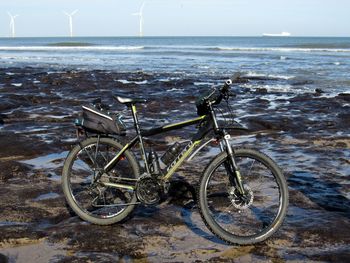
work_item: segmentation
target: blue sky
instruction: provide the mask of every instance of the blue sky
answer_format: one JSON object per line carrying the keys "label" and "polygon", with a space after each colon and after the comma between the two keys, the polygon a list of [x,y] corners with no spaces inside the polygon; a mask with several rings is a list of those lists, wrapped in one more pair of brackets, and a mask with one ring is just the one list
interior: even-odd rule
{"label": "blue sky", "polygon": [[[350,0],[344,0],[210,0],[147,0],[145,5],[144,12],[144,36],[187,36],[191,35],[253,36],[265,33],[278,33],[286,30],[295,36],[350,36]],[[69,35],[68,18],[61,12],[65,10],[70,12],[76,9],[80,10],[74,17],[74,36],[136,36],[139,30],[138,18],[130,14],[137,12],[143,1],[139,0],[6,0],[0,0],[0,37],[5,37],[9,35],[9,18],[6,11],[20,15],[16,20],[16,35],[25,37],[40,36],[65,36]]]}

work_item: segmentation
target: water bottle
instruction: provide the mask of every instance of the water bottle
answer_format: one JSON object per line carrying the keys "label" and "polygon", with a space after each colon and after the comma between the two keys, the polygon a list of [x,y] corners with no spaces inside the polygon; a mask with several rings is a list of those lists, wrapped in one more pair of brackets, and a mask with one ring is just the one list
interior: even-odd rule
{"label": "water bottle", "polygon": [[159,162],[157,153],[152,149],[150,149],[150,151],[148,155],[148,162],[151,175],[152,174],[159,174],[160,172]]}
{"label": "water bottle", "polygon": [[172,163],[178,155],[180,153],[181,149],[181,145],[177,142],[167,149],[167,150],[163,155],[161,158],[161,160],[164,164],[168,165]]}

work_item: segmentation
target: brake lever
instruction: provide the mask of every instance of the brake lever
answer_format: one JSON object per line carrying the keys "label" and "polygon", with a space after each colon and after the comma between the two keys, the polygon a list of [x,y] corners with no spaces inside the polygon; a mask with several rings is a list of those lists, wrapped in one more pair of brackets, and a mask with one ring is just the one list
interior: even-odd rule
{"label": "brake lever", "polygon": [[236,97],[236,94],[232,92],[228,91],[223,94],[223,98],[226,100],[229,100],[230,97]]}

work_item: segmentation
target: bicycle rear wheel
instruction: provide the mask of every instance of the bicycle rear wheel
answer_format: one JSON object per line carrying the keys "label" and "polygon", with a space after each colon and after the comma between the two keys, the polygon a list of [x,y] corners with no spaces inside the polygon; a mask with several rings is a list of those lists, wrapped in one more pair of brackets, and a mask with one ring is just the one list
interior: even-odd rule
{"label": "bicycle rear wheel", "polygon": [[288,189],[287,184],[282,172],[271,158],[262,153],[255,150],[242,148],[243,149],[235,149],[235,160],[240,171],[246,193],[246,195],[241,195],[237,188],[233,186],[229,179],[225,164],[229,159],[226,152],[219,154],[207,167],[201,179],[198,194],[198,203],[202,217],[209,229],[220,238],[229,243],[242,244],[250,244],[259,242],[264,240],[271,236],[281,225],[286,214],[288,203]]}
{"label": "bicycle rear wheel", "polygon": [[116,164],[108,174],[104,174],[100,177],[102,169],[123,147],[119,142],[110,138],[99,138],[93,137],[83,141],[72,149],[68,155],[65,161],[62,174],[62,186],[64,194],[69,205],[79,217],[94,224],[107,225],[118,222],[126,218],[133,210],[137,200],[134,190],[130,189],[105,186],[102,182],[126,184],[131,186],[135,186],[139,173],[139,166],[135,158],[131,152],[127,151],[121,156]]}

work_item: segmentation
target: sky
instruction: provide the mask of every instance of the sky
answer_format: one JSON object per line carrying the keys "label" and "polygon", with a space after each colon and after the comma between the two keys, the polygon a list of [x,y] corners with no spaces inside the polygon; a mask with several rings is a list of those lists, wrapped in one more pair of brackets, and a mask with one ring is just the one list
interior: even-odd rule
{"label": "sky", "polygon": [[[350,0],[198,0],[146,0],[144,10],[144,36],[260,36],[264,33],[279,33],[283,31],[289,32],[294,36],[350,36]],[[63,11],[71,12],[78,9],[77,13],[73,18],[73,32],[75,36],[138,36],[139,28],[138,17],[130,14],[137,12],[144,1],[140,0],[0,0],[0,37],[6,37],[10,35],[9,25],[10,21],[7,11],[19,15],[16,19],[16,37],[42,37],[65,36],[69,35],[69,26],[68,17],[64,15]]]}

